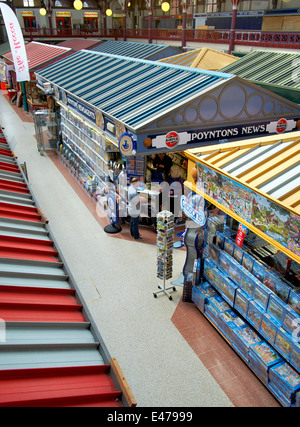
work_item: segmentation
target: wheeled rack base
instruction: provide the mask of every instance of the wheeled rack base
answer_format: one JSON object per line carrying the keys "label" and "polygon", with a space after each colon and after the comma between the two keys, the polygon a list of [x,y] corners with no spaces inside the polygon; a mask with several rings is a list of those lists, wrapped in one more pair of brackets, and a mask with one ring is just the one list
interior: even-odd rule
{"label": "wheeled rack base", "polygon": [[176,287],[175,286],[171,286],[167,288],[163,287],[162,285],[158,283],[158,287],[160,290],[153,293],[154,297],[157,298],[157,294],[163,292],[169,297],[169,300],[172,300],[172,297],[168,291],[169,289],[173,289],[173,291],[176,291]]}

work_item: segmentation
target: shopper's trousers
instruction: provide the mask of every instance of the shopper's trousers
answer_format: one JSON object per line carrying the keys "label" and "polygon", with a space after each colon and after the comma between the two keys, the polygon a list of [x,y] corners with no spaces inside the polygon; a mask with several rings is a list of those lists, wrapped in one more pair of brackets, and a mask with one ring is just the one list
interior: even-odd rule
{"label": "shopper's trousers", "polygon": [[133,238],[138,239],[140,235],[139,234],[139,216],[135,217],[130,217],[130,231]]}

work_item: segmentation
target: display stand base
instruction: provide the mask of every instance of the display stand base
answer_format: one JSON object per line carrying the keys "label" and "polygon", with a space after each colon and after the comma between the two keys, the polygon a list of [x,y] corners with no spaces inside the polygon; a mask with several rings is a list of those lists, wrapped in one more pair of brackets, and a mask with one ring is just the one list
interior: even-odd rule
{"label": "display stand base", "polygon": [[105,225],[104,230],[105,232],[110,234],[114,234],[118,233],[122,231],[122,227],[121,226],[117,224],[115,225],[110,224],[106,226]]}
{"label": "display stand base", "polygon": [[153,293],[154,297],[157,298],[157,294],[163,292],[169,297],[169,300],[172,300],[172,297],[168,291],[169,289],[173,289],[173,291],[176,291],[176,287],[175,286],[171,286],[167,288],[164,287],[158,283],[158,287],[160,290]]}

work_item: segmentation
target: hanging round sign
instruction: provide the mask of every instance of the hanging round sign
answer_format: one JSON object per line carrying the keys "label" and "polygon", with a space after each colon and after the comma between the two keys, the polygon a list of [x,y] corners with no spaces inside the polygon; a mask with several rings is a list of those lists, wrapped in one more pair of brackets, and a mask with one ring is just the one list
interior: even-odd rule
{"label": "hanging round sign", "polygon": [[132,155],[135,148],[135,144],[133,139],[131,135],[127,132],[123,132],[125,133],[122,133],[119,139],[119,148],[121,155],[125,157],[130,156]]}
{"label": "hanging round sign", "polygon": [[278,121],[276,125],[276,132],[279,133],[283,133],[287,128],[287,120],[284,118],[283,118],[279,120]]}
{"label": "hanging round sign", "polygon": [[174,131],[171,131],[167,133],[166,138],[166,142],[165,142],[167,147],[170,148],[174,148],[179,142],[179,137],[178,133]]}

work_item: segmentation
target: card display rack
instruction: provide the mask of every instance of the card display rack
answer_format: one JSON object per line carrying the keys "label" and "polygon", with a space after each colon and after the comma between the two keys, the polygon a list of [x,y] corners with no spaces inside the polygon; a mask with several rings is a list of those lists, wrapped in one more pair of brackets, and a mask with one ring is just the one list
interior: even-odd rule
{"label": "card display rack", "polygon": [[174,228],[174,214],[170,212],[165,210],[160,212],[157,216],[157,277],[163,281],[163,284],[158,283],[159,290],[153,293],[155,299],[159,293],[165,293],[172,301],[172,297],[168,291],[168,290],[173,289],[175,292],[177,287],[173,286],[166,287],[166,281],[172,278],[173,268],[173,250]]}
{"label": "card display rack", "polygon": [[61,124],[63,139],[70,149],[94,171],[98,176],[102,177],[108,175],[109,167],[109,163],[117,149],[115,145],[108,143],[105,137],[83,122],[70,112],[66,111],[62,107],[61,112]]}

